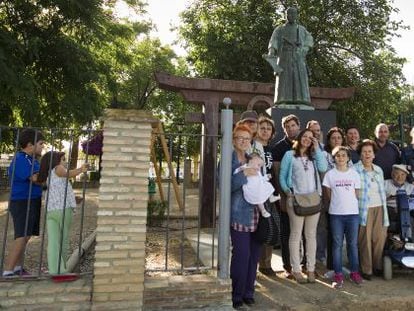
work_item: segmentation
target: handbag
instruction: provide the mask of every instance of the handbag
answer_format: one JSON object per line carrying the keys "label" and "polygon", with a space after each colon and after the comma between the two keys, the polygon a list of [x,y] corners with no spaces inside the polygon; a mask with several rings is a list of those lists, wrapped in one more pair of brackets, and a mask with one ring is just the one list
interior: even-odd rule
{"label": "handbag", "polygon": [[314,167],[315,191],[311,193],[307,194],[294,194],[293,199],[293,206],[295,214],[299,216],[306,216],[313,215],[321,211],[323,207],[323,203],[318,191],[317,175],[317,168],[314,162]]}
{"label": "handbag", "polygon": [[265,244],[273,246],[280,244],[280,231],[278,223],[279,217],[275,207],[272,208],[272,204],[275,204],[268,201],[265,204],[266,210],[272,215],[266,218],[260,214],[256,231],[252,233],[254,239],[261,244]]}

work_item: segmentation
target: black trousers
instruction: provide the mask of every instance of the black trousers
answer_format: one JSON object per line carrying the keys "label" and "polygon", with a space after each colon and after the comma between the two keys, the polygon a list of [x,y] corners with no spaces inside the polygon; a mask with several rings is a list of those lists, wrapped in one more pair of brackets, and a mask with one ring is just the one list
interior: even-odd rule
{"label": "black trousers", "polygon": [[283,268],[287,271],[291,271],[290,257],[289,244],[290,228],[289,217],[287,213],[282,211],[280,211],[280,216],[281,248],[282,258],[283,264]]}

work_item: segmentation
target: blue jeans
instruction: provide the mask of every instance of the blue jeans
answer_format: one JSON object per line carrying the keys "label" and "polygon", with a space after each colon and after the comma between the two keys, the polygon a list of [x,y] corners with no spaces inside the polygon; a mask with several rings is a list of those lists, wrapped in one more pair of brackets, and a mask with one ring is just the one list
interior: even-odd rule
{"label": "blue jeans", "polygon": [[330,223],[332,238],[333,270],[334,268],[335,273],[342,273],[342,252],[343,240],[344,234],[346,239],[348,259],[350,264],[350,268],[351,272],[356,272],[359,270],[358,247],[359,215],[334,215],[330,214]]}

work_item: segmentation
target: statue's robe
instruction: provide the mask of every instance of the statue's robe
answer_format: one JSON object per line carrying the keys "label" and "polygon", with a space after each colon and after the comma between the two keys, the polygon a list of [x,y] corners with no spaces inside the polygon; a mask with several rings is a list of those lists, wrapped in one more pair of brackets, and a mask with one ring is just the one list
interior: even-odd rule
{"label": "statue's robe", "polygon": [[313,45],[313,39],[311,35],[303,26],[296,24],[291,24],[287,23],[276,28],[273,33],[269,43],[269,49],[273,48],[278,59],[278,64],[282,70],[276,77],[275,94],[275,104],[301,104],[310,105],[310,98],[308,76],[308,72],[306,64],[306,55],[308,51]]}

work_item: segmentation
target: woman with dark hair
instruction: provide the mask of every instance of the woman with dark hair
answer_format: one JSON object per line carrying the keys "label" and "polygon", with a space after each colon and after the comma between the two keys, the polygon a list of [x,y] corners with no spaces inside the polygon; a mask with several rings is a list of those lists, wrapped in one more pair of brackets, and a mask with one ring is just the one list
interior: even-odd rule
{"label": "woman with dark hair", "polygon": [[[293,146],[293,150],[287,152],[282,159],[279,180],[282,189],[288,198],[287,210],[289,217],[291,230],[289,240],[290,259],[292,266],[293,275],[298,283],[315,282],[316,233],[320,213],[308,216],[300,216],[295,214],[293,207],[293,194],[307,194],[312,193],[317,190],[321,196],[321,183],[318,172],[324,173],[327,168],[327,162],[312,131],[306,128],[300,132]],[[306,280],[301,273],[300,260],[300,243],[303,229],[305,233],[308,279]]]}
{"label": "woman with dark hair", "polygon": [[47,221],[48,241],[47,251],[49,274],[59,274],[66,273],[66,266],[67,254],[69,243],[69,232],[72,220],[73,209],[76,205],[75,196],[71,184],[68,179],[76,176],[87,171],[88,165],[85,163],[79,168],[68,171],[65,166],[65,152],[49,151],[42,157],[38,179],[40,183],[47,183],[47,191],[45,196],[46,200]]}
{"label": "woman with dark hair", "polygon": [[324,153],[326,157],[328,164],[328,170],[334,168],[335,166],[334,159],[332,155],[332,151],[335,147],[340,146],[345,146],[345,135],[342,129],[337,127],[333,127],[328,131],[326,140],[325,151]]}
{"label": "woman with dark hair", "polygon": [[375,142],[366,138],[359,146],[358,149],[360,156],[360,161],[353,166],[360,176],[361,180],[361,189],[358,194],[359,212],[359,234],[358,238],[361,270],[363,278],[370,280],[372,274],[379,276],[382,274],[382,264],[383,250],[386,240],[387,228],[389,225],[388,213],[386,203],[386,198],[383,172],[381,168],[373,163],[377,146]]}
{"label": "woman with dark hair", "polygon": [[[259,215],[258,206],[248,203],[243,196],[243,187],[247,182],[247,177],[257,175],[256,169],[247,167],[231,175],[231,229],[232,253],[230,270],[230,274],[232,281],[232,300],[234,309],[240,309],[244,304],[251,305],[255,303],[254,296],[254,283],[256,279],[257,267],[262,245],[253,238],[253,234],[257,229]],[[234,150],[232,156],[232,172],[248,162],[247,152],[250,147],[250,143],[252,139],[252,132],[248,126],[242,124],[236,126],[233,131],[233,144]]]}

